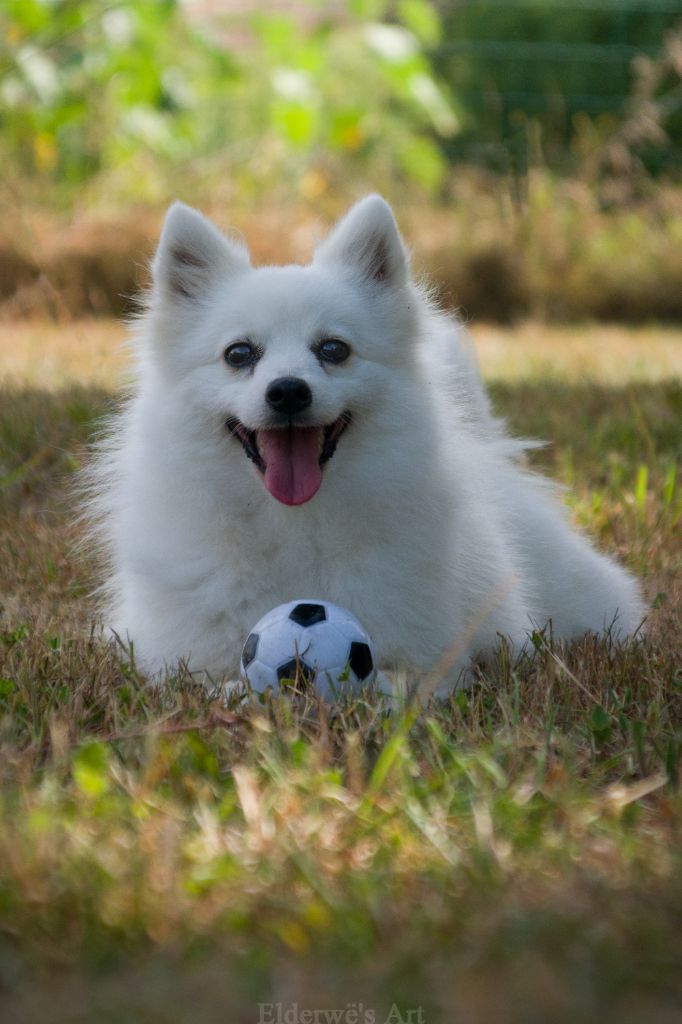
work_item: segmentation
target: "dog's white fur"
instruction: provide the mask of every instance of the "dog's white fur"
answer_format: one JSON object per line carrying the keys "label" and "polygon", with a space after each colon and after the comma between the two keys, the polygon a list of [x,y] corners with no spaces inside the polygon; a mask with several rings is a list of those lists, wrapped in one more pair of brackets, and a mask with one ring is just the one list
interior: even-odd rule
{"label": "dog's white fur", "polygon": [[[120,637],[132,640],[138,663],[154,674],[182,660],[214,677],[235,676],[242,642],[250,627],[269,609],[292,598],[318,596],[351,609],[373,636],[382,666],[427,671],[458,637],[469,638],[445,686],[455,685],[472,656],[492,649],[501,634],[519,648],[532,628],[551,622],[554,636],[567,638],[608,629],[623,638],[638,628],[644,610],[636,581],[612,560],[598,553],[569,524],[551,485],[522,467],[522,444],[509,438],[501,422],[494,418],[462,327],[438,311],[410,277],[407,255],[389,206],[377,195],[357,203],[316,251],[310,266],[252,268],[246,248],[223,235],[199,213],[177,202],[168,213],[153,266],[153,287],[138,329],[136,386],[98,454],[92,474],[91,512],[110,564],[105,621]],[[266,423],[265,387],[285,374],[304,378],[312,388],[314,422],[329,424],[348,408],[354,417],[326,468],[320,492],[304,505],[289,508],[268,494],[260,475],[224,424],[234,415],[252,430]],[[222,357],[227,344],[248,336],[264,350],[252,373],[230,368]],[[343,337],[352,347],[352,356],[340,366],[321,366],[311,347],[324,336]]]}

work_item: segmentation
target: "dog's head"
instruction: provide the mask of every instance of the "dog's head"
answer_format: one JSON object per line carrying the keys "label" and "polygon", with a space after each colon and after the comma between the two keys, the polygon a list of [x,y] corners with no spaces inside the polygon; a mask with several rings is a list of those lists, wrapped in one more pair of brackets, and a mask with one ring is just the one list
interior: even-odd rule
{"label": "dog's head", "polygon": [[407,255],[389,205],[379,196],[369,196],[352,209],[318,248],[310,266],[252,267],[246,247],[220,233],[214,225],[193,209],[176,202],[169,211],[154,261],[150,316],[154,324],[154,354],[189,403],[209,415],[236,450],[242,449],[243,473],[258,473],[272,497],[289,506],[307,503],[320,488],[332,457],[357,430],[372,429],[366,422],[390,402],[393,416],[400,416],[399,399],[394,392],[411,363],[416,314],[416,292],[410,282]]}

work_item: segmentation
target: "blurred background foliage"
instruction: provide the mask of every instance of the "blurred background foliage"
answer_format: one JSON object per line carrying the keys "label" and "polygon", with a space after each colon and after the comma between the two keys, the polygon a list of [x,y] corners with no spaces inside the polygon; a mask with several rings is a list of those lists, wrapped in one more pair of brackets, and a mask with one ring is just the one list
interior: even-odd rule
{"label": "blurred background foliage", "polygon": [[68,189],[107,173],[119,191],[155,198],[165,191],[179,166],[181,174],[229,173],[236,189],[252,194],[274,187],[285,190],[307,173],[301,187],[314,193],[324,173],[400,179],[433,191],[444,181],[445,161],[441,140],[456,133],[460,124],[447,82],[437,79],[426,47],[438,41],[442,24],[436,8],[423,0],[403,0],[395,5],[372,2],[298,5],[295,11],[272,5],[194,4],[168,0],[130,0],[112,4],[96,0],[11,0],[4,8],[2,35],[6,41],[0,90],[3,157],[6,163]]}
{"label": "blurred background foliage", "polygon": [[[22,282],[50,264],[50,241],[36,226],[36,211],[68,219],[90,215],[124,218],[130,210],[159,210],[173,195],[216,210],[313,209],[327,218],[364,190],[381,189],[402,209],[447,207],[459,221],[459,259],[445,253],[437,218],[415,217],[430,228],[418,242],[436,267],[448,260],[443,290],[474,313],[515,315],[682,316],[682,278],[665,265],[682,257],[682,3],[678,0],[321,0],[246,2],[240,0],[0,0],[0,157],[3,163],[4,230],[0,233],[0,271],[8,275],[0,293],[13,301]],[[587,301],[593,274],[609,277],[608,260],[624,253],[630,253],[617,272],[619,287]],[[579,254],[570,298],[550,279]],[[91,281],[85,311],[117,311],[114,299],[95,299]],[[298,256],[284,241],[280,257]],[[638,280],[645,253],[651,269]]]}
{"label": "blurred background foliage", "polygon": [[674,171],[679,158],[682,126],[680,41],[674,31],[682,15],[680,0],[506,0],[471,0],[463,3],[442,4],[444,41],[434,52],[434,67],[461,99],[469,115],[466,130],[449,150],[455,155],[467,154],[501,165],[518,157],[518,141],[529,121],[534,121],[542,141],[543,157],[556,169],[571,172],[580,161],[588,139],[608,137],[647,101],[659,131],[641,134],[640,154],[651,171]]}
{"label": "blurred background foliage", "polygon": [[325,176],[387,180],[437,193],[453,160],[469,159],[505,170],[528,161],[529,136],[549,165],[570,172],[592,140],[613,134],[644,101],[653,123],[636,143],[649,169],[676,173],[682,115],[682,40],[672,32],[682,7],[678,0],[594,0],[568,4],[565,0],[473,0],[438,4],[423,0],[344,0],[330,3],[254,4],[161,0],[4,0],[1,10],[0,119],[3,163],[67,189],[106,173],[134,197],[159,195],[179,166],[184,176],[191,162],[214,163],[248,194],[275,186],[316,192]]}

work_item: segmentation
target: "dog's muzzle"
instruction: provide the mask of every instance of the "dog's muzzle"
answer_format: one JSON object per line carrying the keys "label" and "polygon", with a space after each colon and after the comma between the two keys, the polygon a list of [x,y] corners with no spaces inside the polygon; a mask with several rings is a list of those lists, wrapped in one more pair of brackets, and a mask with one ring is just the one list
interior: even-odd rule
{"label": "dog's muzzle", "polygon": [[[351,412],[345,411],[331,424],[319,426],[298,426],[293,423],[280,427],[251,430],[234,417],[227,420],[226,425],[229,431],[241,444],[245,453],[263,476],[266,488],[278,501],[291,506],[303,504],[316,494],[322,482],[322,469],[333,456],[340,438],[351,422]],[[303,401],[305,397],[301,388],[296,396],[293,385],[274,395],[273,400],[294,403]],[[281,386],[283,381],[303,384],[310,391],[308,384],[295,378],[282,378],[270,384],[268,391],[276,384]]]}

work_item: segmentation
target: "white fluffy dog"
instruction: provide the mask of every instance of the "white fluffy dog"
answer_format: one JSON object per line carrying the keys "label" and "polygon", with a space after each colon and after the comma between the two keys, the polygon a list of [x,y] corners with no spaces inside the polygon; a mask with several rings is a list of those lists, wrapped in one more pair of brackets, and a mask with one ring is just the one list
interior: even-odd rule
{"label": "white fluffy dog", "polygon": [[571,528],[550,484],[521,465],[523,444],[511,439],[493,415],[460,325],[439,312],[410,277],[407,254],[388,204],[372,195],[354,206],[316,251],[311,265],[252,268],[247,250],[190,208],[176,202],[167,216],[153,266],[153,288],[139,324],[135,390],[114,422],[92,469],[90,510],[108,559],[106,622],[121,638],[132,641],[138,663],[153,675],[182,660],[215,678],[236,675],[241,645],[251,625],[276,604],[303,596],[324,598],[351,609],[373,636],[381,667],[424,672],[459,638],[464,638],[440,693],[462,681],[472,656],[488,652],[502,635],[520,649],[532,628],[550,623],[555,636],[568,638],[609,629],[624,638],[639,626],[644,610],[636,581]]}

